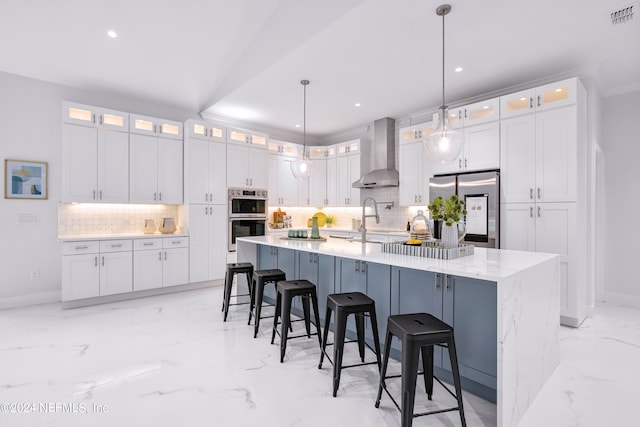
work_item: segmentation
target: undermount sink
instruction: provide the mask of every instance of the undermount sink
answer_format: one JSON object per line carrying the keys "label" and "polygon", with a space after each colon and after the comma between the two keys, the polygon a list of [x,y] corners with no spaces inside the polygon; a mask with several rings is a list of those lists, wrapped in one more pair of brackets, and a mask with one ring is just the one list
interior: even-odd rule
{"label": "undermount sink", "polygon": [[[380,244],[385,243],[385,241],[379,240],[372,240],[368,239],[364,242],[367,243],[376,243]],[[354,238],[349,241],[354,242],[358,242],[362,243],[362,239],[360,238]]]}

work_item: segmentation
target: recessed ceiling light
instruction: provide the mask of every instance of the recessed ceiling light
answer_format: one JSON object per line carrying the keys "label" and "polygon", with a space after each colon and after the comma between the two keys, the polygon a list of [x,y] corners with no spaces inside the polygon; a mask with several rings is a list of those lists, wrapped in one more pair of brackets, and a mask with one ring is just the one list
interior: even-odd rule
{"label": "recessed ceiling light", "polygon": [[359,107],[362,105],[359,103],[355,103],[354,105],[355,107]]}
{"label": "recessed ceiling light", "polygon": [[453,70],[458,73],[463,71],[463,68],[461,67],[457,67]]}
{"label": "recessed ceiling light", "polygon": [[107,33],[107,35],[111,38],[117,38],[117,33],[113,30],[109,30]]}

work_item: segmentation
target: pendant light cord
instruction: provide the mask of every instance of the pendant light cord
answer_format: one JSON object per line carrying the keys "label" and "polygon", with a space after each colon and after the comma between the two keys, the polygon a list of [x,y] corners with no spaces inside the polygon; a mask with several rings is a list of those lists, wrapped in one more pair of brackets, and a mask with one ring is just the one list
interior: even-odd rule
{"label": "pendant light cord", "polygon": [[443,13],[442,16],[442,105],[443,109],[446,106],[445,101],[445,14],[447,13]]}

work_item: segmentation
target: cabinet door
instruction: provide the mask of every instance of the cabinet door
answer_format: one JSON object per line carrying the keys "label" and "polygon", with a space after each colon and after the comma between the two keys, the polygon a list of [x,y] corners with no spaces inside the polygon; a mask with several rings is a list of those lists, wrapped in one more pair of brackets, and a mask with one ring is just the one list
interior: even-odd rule
{"label": "cabinet door", "polygon": [[535,106],[534,102],[535,94],[535,89],[529,89],[522,91],[503,96],[500,99],[500,113],[501,119],[503,119],[520,115],[531,113],[535,111]]}
{"label": "cabinet door", "polygon": [[[391,266],[376,263],[364,262],[364,267],[366,278],[366,294],[375,301],[378,335],[382,346],[384,342],[387,320],[391,312],[390,301],[390,297],[391,289],[390,285],[391,279]],[[373,347],[374,344],[371,325],[370,321],[365,321],[365,334],[367,342]]]}
{"label": "cabinet door", "polygon": [[228,235],[227,224],[227,205],[214,205],[209,207],[209,280],[214,280],[223,279],[226,271],[227,239]]}
{"label": "cabinet door", "polygon": [[492,169],[498,169],[500,166],[500,125],[498,121],[465,128],[464,161],[463,168],[467,171],[472,171]]}
{"label": "cabinet door", "polygon": [[310,202],[310,179],[304,180],[296,180],[297,194],[297,206],[312,206]]}
{"label": "cabinet door", "polygon": [[98,190],[97,199],[104,202],[127,203],[129,200],[129,133],[101,130],[98,132],[97,179],[97,188]]}
{"label": "cabinet door", "polygon": [[248,149],[248,168],[249,186],[261,189],[268,189],[268,151],[261,149]]}
{"label": "cabinet door", "polygon": [[282,201],[281,195],[279,189],[278,183],[279,167],[279,156],[273,154],[269,154],[268,159],[268,185],[269,205],[276,206],[281,205]]}
{"label": "cabinet door", "polygon": [[323,159],[318,159],[316,160],[311,160],[313,167],[313,171],[309,179],[309,205],[317,207],[327,205],[327,160]]}
{"label": "cabinet door", "polygon": [[144,290],[162,287],[163,278],[162,265],[162,250],[158,249],[159,250],[139,251],[134,251],[134,271],[133,269],[134,277],[133,287],[134,291]]}
{"label": "cabinet door", "polygon": [[346,292],[359,292],[366,293],[366,286],[362,277],[362,274],[364,270],[364,262],[358,260],[343,258],[336,258],[336,277],[337,281],[336,286],[337,292],[343,293]]}
{"label": "cabinet door", "polygon": [[560,107],[576,103],[577,97],[577,81],[574,77],[566,80],[538,87],[536,90],[536,103],[537,111],[543,111],[548,109]]}
{"label": "cabinet door", "polygon": [[500,152],[501,178],[500,182],[501,190],[501,202],[505,203],[522,202],[534,203],[536,165],[535,160],[536,156],[535,115],[526,115],[501,121],[501,137]]}
{"label": "cabinet door", "polygon": [[360,189],[352,187],[352,183],[360,178],[360,155],[359,154],[355,155],[348,156],[349,162],[349,178],[347,183],[347,187],[349,191],[349,205],[354,206],[360,206]]}
{"label": "cabinet door", "polygon": [[500,221],[501,226],[500,235],[500,248],[507,249],[527,251],[534,251],[536,247],[535,203],[510,203],[508,204],[501,204]]}
{"label": "cabinet door", "polygon": [[462,108],[463,112],[464,126],[467,127],[489,122],[494,121],[498,121],[499,117],[499,109],[500,105],[499,98],[494,98],[471,104],[470,104]]}
{"label": "cabinet door", "polygon": [[210,182],[209,177],[210,162],[209,151],[209,142],[205,140],[195,139],[190,139],[187,145],[188,153],[188,164],[186,173],[188,174],[188,185],[187,194],[189,203],[209,203],[209,186]]}
{"label": "cabinet door", "polygon": [[227,204],[227,186],[226,182],[227,170],[226,145],[219,143],[209,143],[209,172],[208,176],[209,184],[209,194],[210,192],[209,202],[217,204]]}
{"label": "cabinet door", "polygon": [[71,255],[62,257],[62,301],[66,301],[94,297],[100,296],[100,287],[99,283],[100,277],[98,261],[99,254],[85,254],[83,255]]}
{"label": "cabinet door", "polygon": [[158,150],[157,137],[148,135],[130,134],[130,169],[129,173],[130,179],[130,201],[133,203],[147,203],[149,204],[158,203],[157,185],[158,169]]}
{"label": "cabinet door", "polygon": [[288,206],[298,206],[298,189],[297,180],[293,175],[290,164],[292,159],[290,157],[276,156],[277,158],[276,164],[277,184],[278,193],[280,201],[279,203]]}
{"label": "cabinet door", "polygon": [[[420,204],[420,197],[423,193],[423,185],[422,168],[425,155],[423,150],[422,143],[405,144],[400,146],[399,152],[400,156],[399,163],[400,178],[399,187],[399,204],[402,206],[408,206]],[[425,202],[429,199],[425,198]]]}
{"label": "cabinet door", "polygon": [[327,161],[327,171],[326,190],[327,206],[335,206],[339,204],[340,200],[338,199],[337,188],[338,177],[337,176],[337,158],[328,158]]}
{"label": "cabinet door", "polygon": [[296,263],[295,258],[295,251],[290,249],[280,248],[275,248],[277,255],[277,263],[276,268],[280,269],[286,274],[287,278],[293,278],[297,277],[295,266]]}
{"label": "cabinet door", "polygon": [[125,252],[116,252],[100,254],[100,296],[129,292],[133,292],[133,265],[132,252],[129,251]]}
{"label": "cabinet door", "polygon": [[158,202],[166,204],[182,204],[183,198],[183,160],[182,155],[183,147],[181,141],[166,139],[158,139],[158,174],[157,178],[158,192]]}
{"label": "cabinet door", "polygon": [[[443,321],[454,328],[457,358],[461,376],[467,378],[491,388],[496,389],[497,383],[497,284],[493,282],[454,276],[446,276],[443,292]],[[442,359],[442,365],[445,370],[451,371],[448,349],[443,349]]]}
{"label": "cabinet door", "polygon": [[248,168],[248,148],[244,146],[229,144],[227,147],[227,185],[230,187],[242,188],[249,186],[248,175],[249,175]]}
{"label": "cabinet door", "polygon": [[548,202],[559,202],[576,201],[577,177],[577,162],[576,107],[572,106],[536,114],[536,183],[535,196],[537,201]]}
{"label": "cabinet door", "polygon": [[62,181],[63,189],[63,202],[95,202],[97,197],[97,180],[96,176],[97,158],[97,128],[67,124],[63,124],[62,152],[63,156]]}
{"label": "cabinet door", "polygon": [[191,282],[200,282],[209,280],[209,262],[210,258],[209,253],[210,248],[209,235],[209,219],[210,217],[209,212],[210,206],[206,205],[189,205],[189,246],[190,250],[189,263],[190,278]]}
{"label": "cabinet door", "polygon": [[179,285],[189,283],[189,252],[188,248],[175,248],[171,249],[163,249],[162,282],[163,287]]}
{"label": "cabinet door", "polygon": [[258,259],[257,261],[258,265],[258,269],[272,269],[277,268],[277,252],[275,248],[271,246],[265,245],[258,245]]}

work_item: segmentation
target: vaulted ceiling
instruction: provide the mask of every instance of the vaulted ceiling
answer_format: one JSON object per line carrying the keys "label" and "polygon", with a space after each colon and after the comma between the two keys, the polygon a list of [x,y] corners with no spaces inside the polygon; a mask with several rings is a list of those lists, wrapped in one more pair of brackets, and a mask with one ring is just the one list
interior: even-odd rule
{"label": "vaulted ceiling", "polygon": [[[117,93],[202,113],[208,117],[218,116],[266,125],[292,132],[301,132],[303,94],[300,79],[310,79],[307,94],[307,132],[312,135],[324,135],[359,126],[385,116],[396,118],[441,104],[441,69],[442,19],[434,13],[441,1],[429,0],[112,0],[105,2],[74,0],[1,0],[0,9],[0,71],[90,90]],[[446,21],[446,97],[449,102],[471,98],[521,84],[568,73],[593,76],[605,96],[640,89],[640,22],[637,1],[629,0],[455,0]],[[625,24],[611,25],[610,12],[633,4],[636,14]],[[118,32],[116,39],[107,36],[108,29]],[[465,70],[457,73],[452,70],[460,65]]]}

